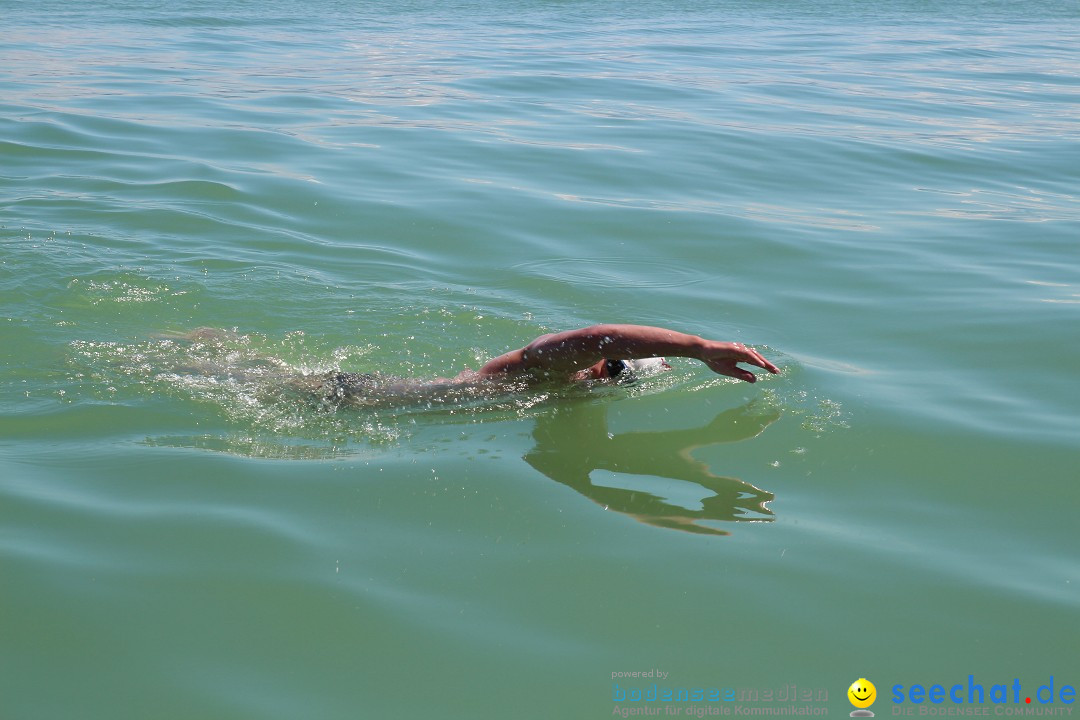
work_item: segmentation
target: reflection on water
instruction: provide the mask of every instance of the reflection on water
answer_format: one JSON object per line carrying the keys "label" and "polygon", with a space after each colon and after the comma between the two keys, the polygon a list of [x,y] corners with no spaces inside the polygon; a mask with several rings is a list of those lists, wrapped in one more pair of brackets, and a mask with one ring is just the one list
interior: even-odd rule
{"label": "reflection on water", "polygon": [[[724,535],[729,533],[712,525],[710,521],[772,521],[772,513],[768,506],[774,495],[743,480],[715,475],[707,465],[691,457],[694,449],[755,438],[781,416],[777,409],[758,409],[752,403],[724,412],[703,427],[683,430],[631,432],[613,435],[608,432],[605,405],[590,403],[576,403],[561,406],[537,420],[534,435],[537,446],[524,457],[529,464],[555,481],[569,486],[608,510],[617,511],[646,524],[703,534]],[[677,502],[694,485],[710,494],[695,503]],[[635,487],[612,487],[610,472],[638,480],[621,483]],[[608,483],[599,484],[599,476],[607,474]],[[657,478],[667,478],[675,483],[657,482]]]}

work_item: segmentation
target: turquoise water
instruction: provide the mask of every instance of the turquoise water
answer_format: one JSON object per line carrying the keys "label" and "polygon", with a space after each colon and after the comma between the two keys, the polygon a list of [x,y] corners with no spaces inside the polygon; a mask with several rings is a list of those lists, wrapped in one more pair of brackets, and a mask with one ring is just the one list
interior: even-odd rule
{"label": "turquoise water", "polygon": [[[316,3],[0,3],[0,714],[4,718],[592,718],[651,703],[616,702],[617,689],[652,682],[612,674],[661,669],[672,686],[811,690],[825,715],[847,716],[846,687],[862,676],[878,684],[877,715],[892,715],[891,686],[965,683],[1080,684],[1080,554],[1077,549],[1080,269],[1080,11],[1074,2],[722,3]],[[630,388],[581,387],[338,410],[289,389],[280,378],[345,370],[430,378],[477,365],[542,333],[601,321],[650,324],[752,344],[784,369],[753,386],[718,377],[691,360]],[[759,698],[679,704],[681,715],[735,707],[771,708]],[[183,336],[198,327],[223,330],[192,342]]]}

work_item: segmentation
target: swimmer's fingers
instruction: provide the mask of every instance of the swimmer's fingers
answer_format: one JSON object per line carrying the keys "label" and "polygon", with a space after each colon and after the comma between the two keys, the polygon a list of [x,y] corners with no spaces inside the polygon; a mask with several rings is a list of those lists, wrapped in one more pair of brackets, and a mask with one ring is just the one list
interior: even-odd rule
{"label": "swimmer's fingers", "polygon": [[780,374],[780,370],[756,351],[741,344],[734,344],[737,352],[740,354],[739,361],[758,366],[768,371],[773,374]]}
{"label": "swimmer's fingers", "polygon": [[751,372],[736,365],[740,362],[760,367],[774,374],[779,374],[779,369],[756,351],[751,349],[740,343],[717,343],[714,347],[710,348],[702,359],[712,370],[718,373],[752,383],[756,381],[756,376]]}

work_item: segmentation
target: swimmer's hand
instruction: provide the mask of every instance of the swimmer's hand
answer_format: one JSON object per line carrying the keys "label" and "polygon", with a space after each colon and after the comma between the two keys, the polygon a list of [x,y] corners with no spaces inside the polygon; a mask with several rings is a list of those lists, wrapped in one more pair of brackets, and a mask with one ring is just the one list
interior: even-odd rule
{"label": "swimmer's hand", "polygon": [[740,343],[709,341],[705,340],[702,344],[698,358],[716,373],[728,376],[751,383],[756,382],[756,376],[752,372],[737,366],[740,362],[757,366],[766,370],[773,374],[779,374],[780,370],[756,351]]}

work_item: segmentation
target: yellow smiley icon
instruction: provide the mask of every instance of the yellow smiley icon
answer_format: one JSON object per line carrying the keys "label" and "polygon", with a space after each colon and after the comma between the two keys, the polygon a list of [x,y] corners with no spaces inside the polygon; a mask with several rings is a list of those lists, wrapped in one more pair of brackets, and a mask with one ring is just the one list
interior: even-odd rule
{"label": "yellow smiley icon", "polygon": [[848,697],[853,706],[860,709],[869,707],[873,704],[876,698],[876,688],[872,683],[864,678],[861,678],[852,683],[848,690]]}

